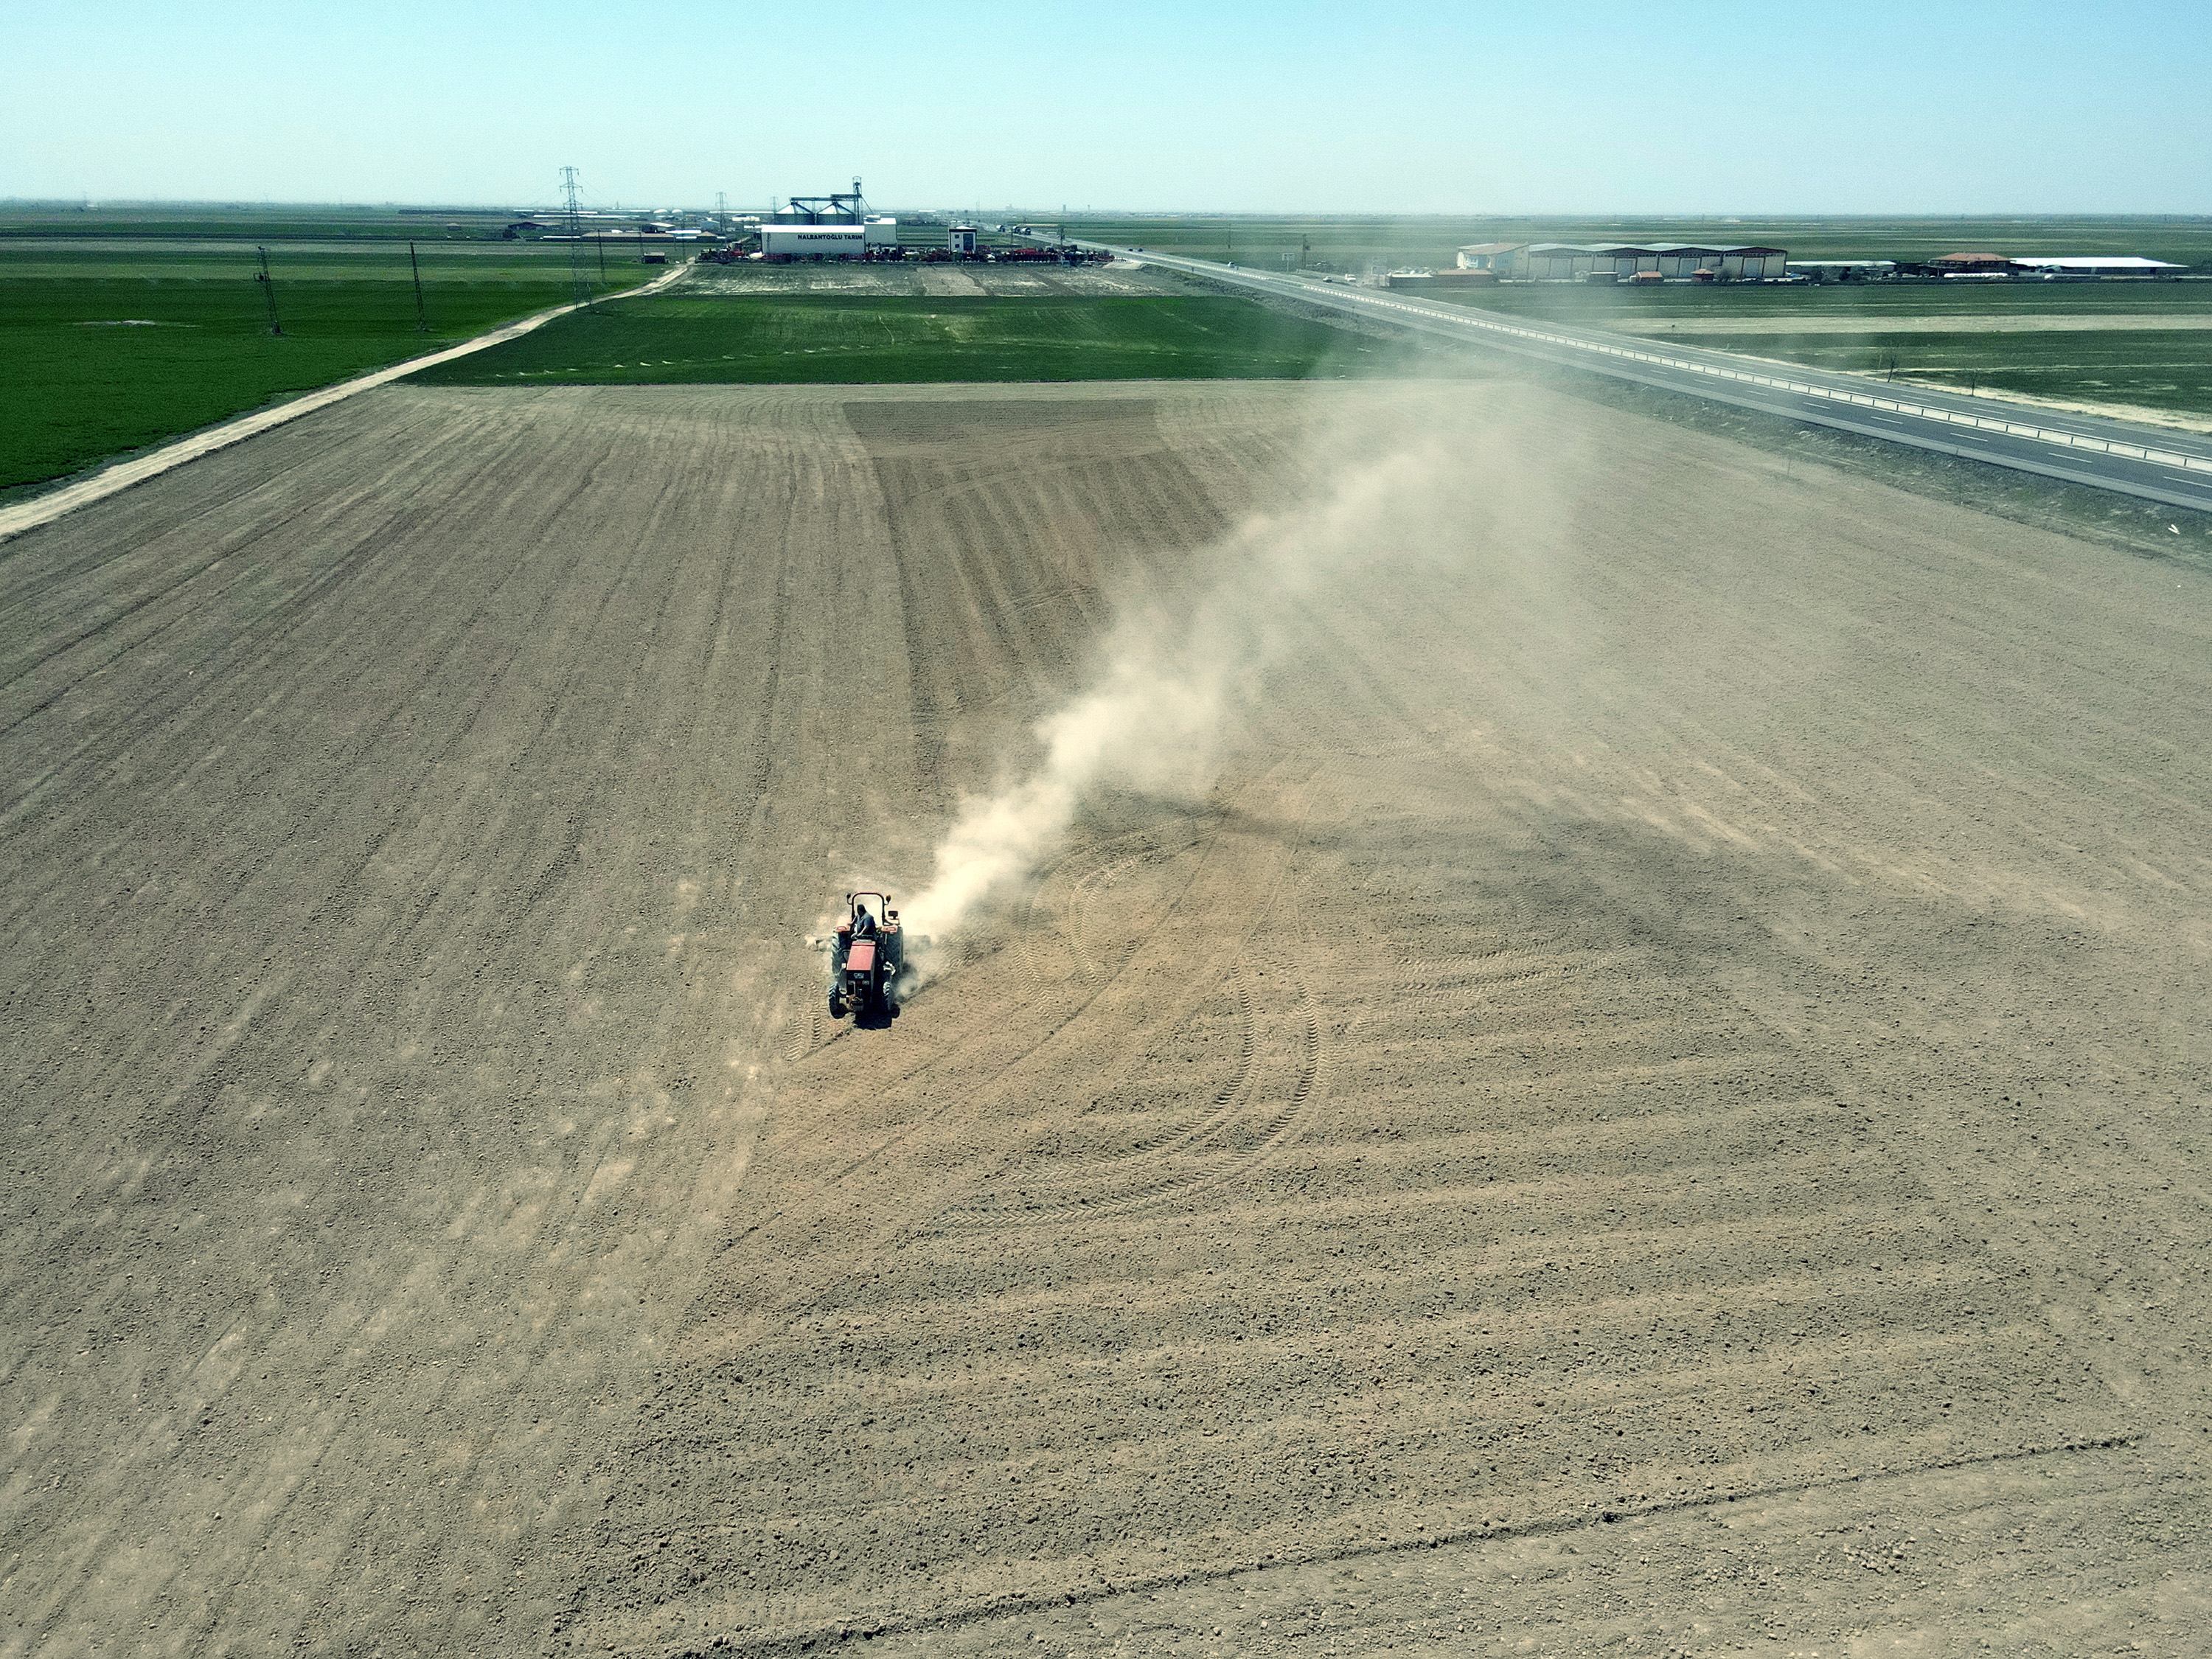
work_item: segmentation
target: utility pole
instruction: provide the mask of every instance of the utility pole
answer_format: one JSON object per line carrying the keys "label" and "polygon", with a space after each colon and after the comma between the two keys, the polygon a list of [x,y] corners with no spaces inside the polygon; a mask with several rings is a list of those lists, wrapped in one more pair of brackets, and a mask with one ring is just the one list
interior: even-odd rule
{"label": "utility pole", "polygon": [[266,247],[257,246],[258,266],[255,280],[262,285],[269,316],[270,336],[282,337],[283,333],[279,319]]}
{"label": "utility pole", "polygon": [[566,206],[567,229],[570,242],[572,285],[575,302],[588,307],[592,301],[592,289],[585,265],[575,167],[564,167],[562,170]]}
{"label": "utility pole", "polygon": [[418,317],[417,331],[423,332],[428,331],[416,243],[410,240],[410,266]]}

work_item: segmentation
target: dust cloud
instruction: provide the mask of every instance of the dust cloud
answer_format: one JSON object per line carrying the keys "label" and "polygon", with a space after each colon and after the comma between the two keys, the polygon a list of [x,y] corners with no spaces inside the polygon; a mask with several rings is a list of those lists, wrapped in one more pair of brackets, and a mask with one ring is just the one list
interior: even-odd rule
{"label": "dust cloud", "polygon": [[1024,880],[1061,843],[1086,799],[1103,787],[1187,802],[1201,799],[1214,779],[1224,746],[1259,694],[1267,669],[1284,657],[1308,612],[1334,588],[1376,568],[1443,560],[1455,543],[1454,481],[1466,471],[1439,442],[1402,443],[1338,466],[1295,512],[1250,517],[1198,561],[1205,576],[1194,598],[1127,604],[1089,686],[1035,728],[1045,752],[1030,773],[988,796],[969,799],[936,853],[934,880],[902,911],[911,937],[939,941],[956,933],[980,907]]}

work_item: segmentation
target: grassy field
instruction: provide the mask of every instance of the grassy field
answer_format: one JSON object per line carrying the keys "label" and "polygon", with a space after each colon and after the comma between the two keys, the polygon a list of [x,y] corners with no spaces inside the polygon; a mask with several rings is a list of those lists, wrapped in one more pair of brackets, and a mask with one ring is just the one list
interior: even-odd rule
{"label": "grassy field", "polygon": [[2191,265],[2212,259],[2212,217],[2063,217],[1940,219],[1731,217],[1607,219],[1451,216],[1016,216],[1006,222],[1060,225],[1079,238],[1273,269],[1297,266],[1353,272],[1449,265],[1460,246],[1493,241],[1714,240],[1783,246],[1793,258],[1853,258],[1920,260],[1965,248],[1989,248],[2014,255],[2137,254]]}
{"label": "grassy field", "polygon": [[610,304],[564,319],[518,340],[422,373],[422,382],[451,385],[732,382],[838,383],[1215,378],[1282,379],[1360,374],[1394,359],[1387,348],[1323,323],[1285,315],[1231,296],[914,297],[861,295],[673,295]]}
{"label": "grassy field", "polygon": [[[89,466],[294,394],[431,350],[571,298],[568,250],[494,242],[421,248],[427,331],[420,330],[405,246],[279,245],[270,250],[282,337],[271,336],[252,245],[204,241],[83,243],[24,240],[0,245],[0,501],[18,497]],[[651,275],[631,258],[586,271],[596,291],[633,286]]]}
{"label": "grassy field", "polygon": [[38,203],[0,204],[0,240],[22,238],[118,239],[128,240],[204,237],[265,241],[300,240],[432,240],[495,238],[514,216],[511,211],[481,208],[403,210],[396,205],[194,204],[128,204],[99,208]]}
{"label": "grassy field", "polygon": [[1717,321],[1775,316],[1847,319],[1871,326],[1890,319],[1958,317],[1962,322],[2021,316],[2097,318],[2145,314],[2180,319],[2212,317],[2212,283],[2122,281],[2087,283],[2027,282],[1703,285],[1683,283],[1590,287],[1570,283],[1516,283],[1479,289],[1422,288],[1421,295],[1516,314],[1606,326],[1636,326],[1641,319],[1662,318],[1686,326],[1707,318]]}
{"label": "grassy field", "polygon": [[2168,332],[1874,334],[1845,337],[1728,334],[1704,337],[1686,331],[1668,338],[1822,368],[1890,375],[1960,390],[2020,393],[2064,403],[2095,404],[2179,415],[2212,415],[2212,364],[2206,362],[2212,335]]}
{"label": "grassy field", "polygon": [[1427,292],[1426,296],[1506,314],[1600,326],[1819,368],[1895,375],[1960,389],[2013,392],[2069,402],[2106,404],[2185,415],[2212,413],[2212,283],[1993,283],[1698,287],[1674,283],[1642,289],[1543,284]]}

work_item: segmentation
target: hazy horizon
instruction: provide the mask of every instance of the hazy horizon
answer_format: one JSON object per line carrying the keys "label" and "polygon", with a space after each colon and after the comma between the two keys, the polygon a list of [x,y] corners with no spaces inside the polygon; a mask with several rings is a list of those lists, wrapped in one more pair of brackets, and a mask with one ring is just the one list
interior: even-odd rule
{"label": "hazy horizon", "polygon": [[[1717,223],[1814,222],[1891,224],[2022,223],[2078,220],[2212,222],[2212,212],[2118,211],[2086,208],[1998,212],[1826,212],[1791,208],[1641,211],[1623,209],[1522,212],[1454,210],[1386,212],[1369,207],[1318,206],[1281,210],[1242,210],[1206,205],[1117,204],[1042,206],[1034,204],[981,204],[984,214],[1066,215],[1141,219],[1215,216],[1243,220],[1417,221],[1588,223],[1631,220]],[[131,208],[252,211],[336,211],[401,210],[415,212],[501,213],[512,209],[559,210],[557,181],[552,191],[540,195],[467,200],[425,198],[354,198],[42,195],[0,197],[0,209],[47,208],[101,210]],[[587,213],[639,212],[665,206],[710,210],[714,202],[664,195],[582,207]],[[978,204],[880,202],[870,192],[870,211],[976,212]],[[744,202],[732,197],[727,204],[730,212],[751,212],[781,204],[783,198]]]}

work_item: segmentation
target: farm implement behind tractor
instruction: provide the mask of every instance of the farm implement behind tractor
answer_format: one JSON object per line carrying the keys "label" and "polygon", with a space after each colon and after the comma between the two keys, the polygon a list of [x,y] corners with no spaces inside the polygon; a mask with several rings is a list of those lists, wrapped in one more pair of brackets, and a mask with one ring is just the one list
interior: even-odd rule
{"label": "farm implement behind tractor", "polygon": [[857,1021],[888,1018],[896,1012],[890,991],[902,965],[903,935],[888,894],[864,891],[848,894],[848,915],[838,923],[832,944],[832,978],[828,1006],[832,1018],[842,1018],[849,1012]]}

